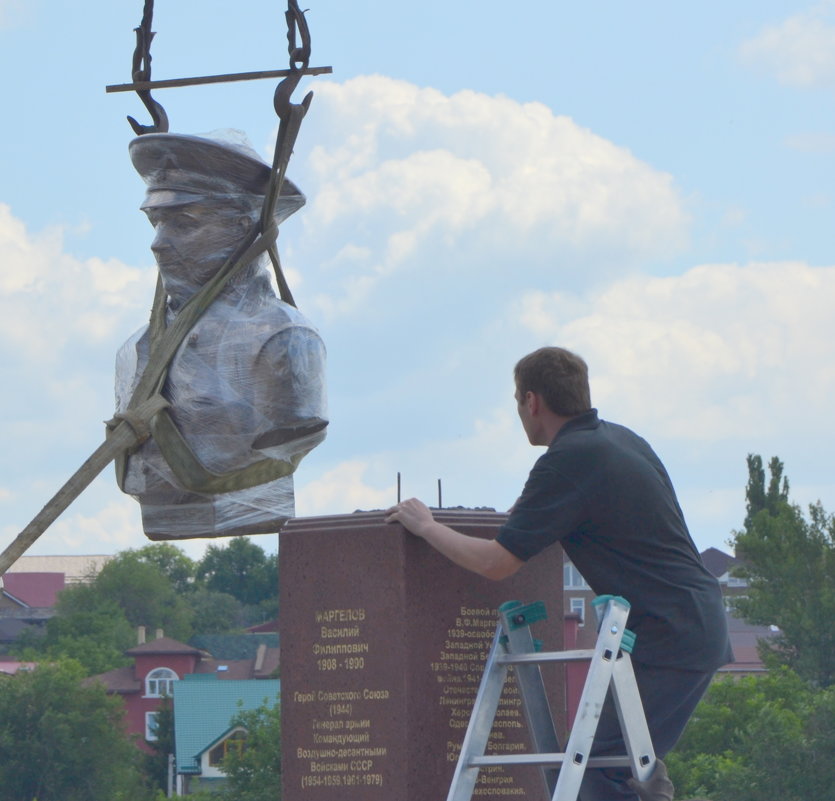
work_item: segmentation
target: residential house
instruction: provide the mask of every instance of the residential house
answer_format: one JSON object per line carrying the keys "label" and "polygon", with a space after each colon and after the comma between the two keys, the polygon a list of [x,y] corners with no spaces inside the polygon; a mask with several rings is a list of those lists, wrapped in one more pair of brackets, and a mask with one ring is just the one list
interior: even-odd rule
{"label": "residential house", "polygon": [[60,572],[27,572],[23,573],[7,573],[0,578],[0,652],[4,651],[21,636],[23,632],[33,629],[38,630],[42,629],[48,619],[53,616],[57,595],[65,587],[65,574]]}
{"label": "residential house", "polygon": [[[747,589],[747,580],[734,574],[735,569],[742,564],[741,559],[714,548],[709,548],[701,553],[702,562],[717,579],[723,594],[728,601],[726,607],[728,630],[735,661],[720,668],[719,674],[748,675],[766,671],[758,655],[757,644],[759,640],[773,636],[776,630],[772,627],[750,625],[734,614],[729,599],[744,596]],[[566,618],[566,642],[571,639],[577,649],[594,648],[597,636],[596,622],[591,604],[595,594],[577,569],[568,558],[564,556],[564,614]]]}
{"label": "residential house", "polygon": [[744,597],[747,591],[748,583],[746,579],[736,574],[739,567],[743,565],[743,560],[714,548],[709,548],[701,553],[703,562],[710,572],[717,578],[726,601],[726,609],[728,628],[735,661],[720,668],[720,674],[735,675],[753,675],[765,673],[766,669],[758,655],[758,641],[772,637],[779,631],[776,627],[755,625],[748,623],[734,613],[732,602],[734,598]]}
{"label": "residential house", "polygon": [[102,682],[109,692],[120,695],[125,702],[127,731],[136,737],[137,743],[142,750],[151,751],[149,743],[156,739],[155,728],[156,716],[165,697],[174,697],[174,690],[178,682],[191,675],[213,676],[224,681],[256,680],[262,683],[275,673],[278,665],[277,635],[260,635],[260,642],[249,642],[250,635],[218,638],[218,644],[222,642],[230,649],[234,640],[247,642],[238,650],[248,654],[240,658],[218,658],[205,649],[164,637],[159,630],[155,639],[146,643],[144,627],[140,627],[138,634],[139,643],[124,653],[133,660],[131,665],[109,671],[86,680]]}
{"label": "residential house", "polygon": [[11,565],[6,575],[21,573],[64,573],[66,584],[73,584],[87,581],[98,573],[107,562],[114,558],[113,555],[24,555]]}
{"label": "residential house", "polygon": [[186,795],[197,789],[216,789],[227,781],[220,765],[231,748],[244,748],[246,731],[232,722],[239,712],[253,710],[265,704],[273,708],[278,702],[279,680],[221,680],[216,673],[189,675],[174,685],[173,694],[175,725],[175,749],[176,795]]}
{"label": "residential house", "polygon": [[106,562],[114,557],[106,555],[78,556],[74,555],[44,556],[32,556],[26,555],[19,558],[0,579],[0,653],[4,652],[27,630],[42,630],[48,620],[54,616],[57,594],[67,586],[86,581],[98,573]]}
{"label": "residential house", "polygon": [[596,595],[587,583],[582,575],[569,559],[564,555],[563,567],[564,617],[573,619],[571,640],[575,643],[570,647],[578,649],[585,649],[594,648],[597,638],[597,625],[592,603]]}

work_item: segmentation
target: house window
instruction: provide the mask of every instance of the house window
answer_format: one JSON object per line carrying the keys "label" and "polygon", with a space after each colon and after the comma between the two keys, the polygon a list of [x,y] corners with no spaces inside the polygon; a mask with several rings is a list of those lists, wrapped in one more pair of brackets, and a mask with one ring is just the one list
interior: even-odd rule
{"label": "house window", "polygon": [[581,598],[570,598],[570,613],[579,615],[580,621],[580,626],[584,626],[585,614],[585,599]]}
{"label": "house window", "polygon": [[157,732],[157,712],[145,712],[145,741],[155,741],[158,739]]}
{"label": "house window", "polygon": [[239,755],[245,748],[247,733],[242,729],[238,729],[227,738],[210,750],[209,755],[209,764],[211,767],[222,768],[222,763],[230,751],[236,751]]}
{"label": "house window", "polygon": [[589,589],[589,587],[579,570],[569,560],[564,563],[564,589]]}
{"label": "house window", "polygon": [[178,680],[177,674],[172,670],[168,668],[158,668],[151,671],[147,674],[145,682],[146,686],[146,697],[152,697],[173,696],[173,683]]}

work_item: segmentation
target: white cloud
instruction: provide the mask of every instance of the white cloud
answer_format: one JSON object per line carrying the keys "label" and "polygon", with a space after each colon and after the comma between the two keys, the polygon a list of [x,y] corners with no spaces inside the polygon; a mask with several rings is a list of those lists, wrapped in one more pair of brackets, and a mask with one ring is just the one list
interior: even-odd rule
{"label": "white cloud", "polygon": [[[330,288],[315,300],[321,312],[351,312],[386,279],[416,273],[448,279],[501,278],[510,264],[524,262],[532,280],[545,274],[551,282],[561,275],[580,281],[573,259],[557,258],[558,251],[609,253],[619,265],[658,260],[677,250],[686,240],[688,220],[671,176],[642,163],[630,153],[543,106],[464,90],[453,95],[378,76],[317,85],[312,139],[319,142],[309,157],[311,201],[303,218],[304,233],[297,257],[322,267],[316,285]],[[598,274],[611,268],[597,264],[589,270]]]}
{"label": "white cloud", "polygon": [[296,512],[299,517],[329,514],[340,514],[359,509],[368,510],[389,508],[396,494],[391,487],[381,489],[370,486],[365,481],[365,475],[370,465],[360,460],[349,460],[341,463],[324,473],[317,479],[296,487]]}
{"label": "white cloud", "polygon": [[599,292],[581,298],[535,292],[525,296],[515,311],[524,325],[542,338],[577,350],[590,362],[595,403],[617,411],[617,415],[672,438],[705,442],[773,434],[784,430],[789,420],[796,431],[816,425],[817,414],[828,415],[835,390],[835,320],[831,311],[835,293],[835,267],[815,268],[798,262],[704,265],[672,278],[641,277],[614,283]]}
{"label": "white cloud", "polygon": [[50,553],[111,553],[128,548],[142,547],[141,523],[138,503],[125,495],[109,501],[96,514],[69,513],[54,523],[44,535]]}
{"label": "white cloud", "polygon": [[753,66],[762,67],[775,75],[780,83],[793,86],[835,88],[835,24],[831,24],[835,16],[835,5],[830,0],[816,5],[806,12],[791,17],[776,25],[766,27],[757,36],[741,45],[740,54],[743,60]]}
{"label": "white cloud", "polygon": [[44,365],[54,363],[70,343],[92,345],[100,344],[127,327],[129,319],[138,319],[150,305],[154,277],[150,271],[131,268],[116,260],[89,259],[79,260],[64,252],[61,228],[53,228],[31,235],[5,204],[0,204],[0,346],[22,359]]}

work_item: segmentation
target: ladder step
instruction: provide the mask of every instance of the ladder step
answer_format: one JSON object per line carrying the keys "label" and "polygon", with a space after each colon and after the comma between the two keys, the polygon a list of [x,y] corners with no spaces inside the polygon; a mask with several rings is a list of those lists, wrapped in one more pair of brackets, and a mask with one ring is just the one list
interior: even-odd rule
{"label": "ladder step", "polygon": [[501,654],[496,656],[496,663],[501,664],[536,664],[546,662],[587,661],[592,659],[595,653],[594,649],[588,649],[584,650],[576,650],[556,652],[514,653]]}
{"label": "ladder step", "polygon": [[[546,618],[542,603],[523,605],[518,600],[501,605],[496,633],[486,663],[452,781],[447,801],[471,801],[481,768],[531,766],[539,769],[544,793],[550,801],[577,801],[586,768],[628,768],[636,780],[645,781],[654,769],[656,760],[632,666],[630,654],[635,637],[626,627],[630,607],[626,600],[614,596],[603,596],[594,602],[599,621],[597,645],[592,649],[552,652],[540,652],[530,630],[530,623]],[[579,702],[578,713],[565,746],[559,743],[540,668],[541,663],[563,663],[589,660],[589,671]],[[531,740],[531,753],[487,754],[492,727],[496,717],[504,685],[512,666]],[[626,752],[609,756],[591,756],[600,714],[610,689],[619,720]]]}
{"label": "ladder step", "polygon": [[[468,767],[506,766],[523,765],[560,765],[566,762],[567,755],[563,753],[539,753],[535,754],[525,754],[481,756],[471,758],[467,763]],[[631,762],[628,756],[612,756],[608,757],[591,757],[586,762],[587,767],[608,768],[629,766]]]}

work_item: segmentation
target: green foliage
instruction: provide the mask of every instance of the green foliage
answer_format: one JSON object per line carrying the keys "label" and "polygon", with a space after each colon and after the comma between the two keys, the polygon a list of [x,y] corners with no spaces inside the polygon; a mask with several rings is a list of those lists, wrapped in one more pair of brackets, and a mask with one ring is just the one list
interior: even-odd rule
{"label": "green foliage", "polygon": [[67,657],[77,659],[89,676],[129,664],[123,653],[136,644],[136,628],[141,625],[152,631],[162,629],[168,637],[186,642],[196,633],[207,634],[232,632],[275,618],[277,611],[277,557],[266,555],[262,549],[245,538],[233,538],[226,547],[210,546],[203,560],[197,564],[171,543],[158,543],[135,550],[124,551],[108,562],[90,582],[69,587],[59,595],[55,617],[48,622],[45,632],[30,632],[23,635],[12,651],[18,658],[32,661],[51,660]]}
{"label": "green foliage", "polygon": [[193,589],[196,575],[197,563],[186,555],[181,549],[170,543],[162,542],[149,545],[135,551],[135,555],[141,560],[157,567],[162,574],[168,578],[174,591],[181,595]]}
{"label": "green foliage", "polygon": [[244,728],[247,732],[246,747],[241,751],[230,750],[223,762],[223,769],[229,781],[224,793],[237,801],[280,801],[281,794],[280,721],[280,708],[278,704],[271,706],[265,704],[254,710],[241,711],[233,719],[232,724]]}
{"label": "green foliage", "polygon": [[83,669],[73,661],[39,667],[33,671],[0,681],[0,791],[5,801],[135,801],[149,797],[137,765],[137,750],[123,733],[123,707],[120,699],[107,696],[102,686],[82,686]]}
{"label": "green foliage", "polygon": [[118,604],[114,601],[102,600],[90,585],[79,585],[64,590],[59,599],[57,616],[48,621],[44,636],[33,636],[27,632],[17,642],[14,651],[18,658],[30,661],[48,661],[66,658],[77,660],[83,667],[87,675],[100,673],[129,663],[123,652],[136,642],[134,631]]}
{"label": "green foliage", "polygon": [[23,637],[15,649],[17,656],[35,661],[65,657],[78,659],[89,676],[129,664],[123,652],[136,644],[136,626],[141,625],[163,629],[168,636],[185,642],[192,634],[193,608],[177,593],[169,579],[148,555],[148,550],[122,552],[104,566],[100,573],[89,583],[68,587],[59,594],[56,607],[57,615],[48,622],[45,635],[41,637]]}
{"label": "green foliage", "polygon": [[722,680],[714,683],[697,709],[676,749],[665,758],[678,797],[705,796],[717,801],[798,801],[832,798],[835,784],[835,765],[831,758],[835,728],[835,689],[815,690],[794,673],[784,668],[760,677]]}
{"label": "green foliage", "polygon": [[245,537],[236,537],[231,539],[226,547],[210,545],[197,568],[197,576],[205,582],[206,589],[231,595],[245,605],[255,606],[268,599],[278,595],[277,556],[266,556],[264,550]]}
{"label": "green foliage", "polygon": [[772,457],[769,463],[770,478],[767,488],[765,482],[765,474],[761,456],[753,454],[748,454],[747,459],[749,478],[746,490],[746,517],[744,525],[745,529],[749,529],[755,516],[762,510],[766,510],[772,514],[776,514],[780,506],[788,501],[789,486],[788,479],[783,476],[783,462],[777,457]]}
{"label": "green foliage", "polygon": [[809,507],[809,518],[787,499],[788,483],[782,477],[782,464],[776,457],[770,461],[771,479],[766,492],[759,457],[749,457],[748,516],[745,530],[734,533],[732,541],[738,555],[745,560],[745,567],[740,571],[749,581],[748,595],[734,603],[738,613],[751,623],[779,626],[780,632],[773,639],[761,644],[761,656],[767,665],[787,665],[815,684],[825,687],[835,682],[835,591],[835,520],[819,503]]}
{"label": "green foliage", "polygon": [[190,608],[178,594],[169,579],[157,565],[140,556],[138,552],[128,550],[119,554],[105,565],[94,581],[92,586],[103,600],[116,602],[121,608],[127,620],[133,627],[144,625],[150,628],[162,628],[168,636],[180,640],[187,640],[192,633]]}
{"label": "green foliage", "polygon": [[192,610],[194,631],[199,634],[220,634],[242,629],[247,625],[245,607],[234,597],[230,594],[199,588],[191,592],[186,599]]}

